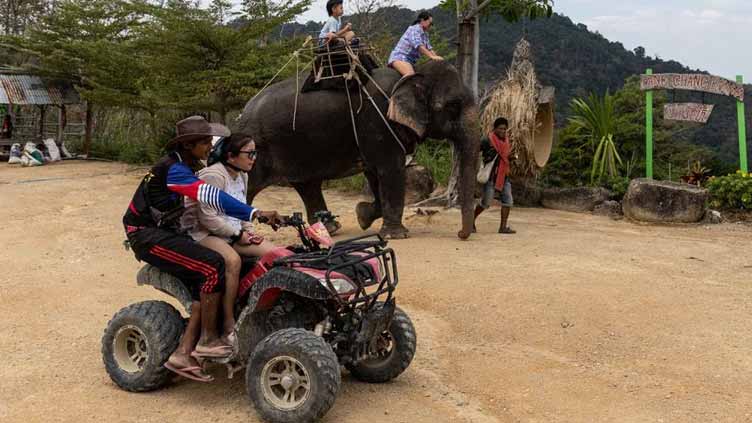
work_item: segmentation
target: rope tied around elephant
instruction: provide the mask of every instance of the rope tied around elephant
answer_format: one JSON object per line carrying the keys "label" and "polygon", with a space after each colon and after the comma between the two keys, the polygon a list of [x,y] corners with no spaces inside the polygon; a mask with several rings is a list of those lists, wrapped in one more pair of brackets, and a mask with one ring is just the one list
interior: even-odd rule
{"label": "rope tied around elephant", "polygon": [[[334,74],[331,58],[332,53],[327,44],[327,52],[320,56],[326,55],[330,56],[329,66],[332,77],[342,77],[345,85],[345,91],[347,97],[353,131],[356,143],[360,149],[359,139],[355,117],[362,111],[364,93],[378,114],[404,154],[407,154],[407,150],[382,112],[360,78],[361,73],[366,76],[387,101],[391,101],[390,97],[378,83],[371,76],[349,44],[345,44],[344,51],[349,61],[349,71],[338,75]],[[261,89],[249,100],[252,101],[268,88],[294,59],[296,63],[296,87],[292,125],[293,131],[296,130],[297,113],[300,90],[300,60],[301,52],[307,50],[313,38],[309,35],[300,48],[294,51],[289,59]],[[359,86],[360,104],[358,110],[354,113],[348,82],[354,79]],[[316,72],[314,68],[316,83],[322,78],[323,66]],[[306,63],[305,68],[314,63],[316,59],[316,54],[313,59]],[[237,117],[237,121],[242,118],[242,113]]]}

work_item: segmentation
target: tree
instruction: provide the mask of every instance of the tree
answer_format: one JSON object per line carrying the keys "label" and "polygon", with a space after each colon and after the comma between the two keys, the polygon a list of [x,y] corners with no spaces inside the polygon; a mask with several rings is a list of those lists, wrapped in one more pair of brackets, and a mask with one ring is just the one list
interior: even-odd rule
{"label": "tree", "polygon": [[[241,4],[242,16],[250,25],[266,25],[274,21],[272,27],[290,22],[296,16],[306,11],[312,2],[312,0],[242,0]],[[258,42],[260,47],[265,47],[268,43],[268,31],[259,34]]]}
{"label": "tree", "polygon": [[137,28],[143,23],[148,10],[144,2],[121,0],[67,0],[57,2],[52,13],[42,16],[35,24],[28,27],[23,35],[6,36],[0,39],[0,46],[31,56],[25,65],[26,71],[43,76],[73,82],[87,103],[87,126],[85,146],[86,151],[91,141],[91,120],[94,104],[135,106],[139,104],[138,82],[143,70],[134,42]]}
{"label": "tree", "polygon": [[154,19],[145,28],[139,42],[147,69],[141,96],[165,107],[192,111],[199,110],[216,112],[220,122],[225,123],[228,112],[242,106],[255,91],[268,81],[287,59],[298,41],[294,40],[269,46],[260,46],[257,41],[280,23],[289,20],[298,9],[275,9],[276,17],[244,24],[237,27],[221,24],[221,17],[216,8],[205,10],[195,6],[187,7],[170,4],[154,12]]}
{"label": "tree", "polygon": [[18,35],[23,34],[27,27],[36,22],[43,16],[49,12],[54,5],[55,1],[47,0],[0,0],[0,24],[1,32],[6,35]]}

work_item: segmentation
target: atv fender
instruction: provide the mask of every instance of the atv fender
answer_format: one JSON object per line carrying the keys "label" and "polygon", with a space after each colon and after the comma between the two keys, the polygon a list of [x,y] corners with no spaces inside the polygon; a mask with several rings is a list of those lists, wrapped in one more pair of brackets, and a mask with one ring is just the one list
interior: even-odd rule
{"label": "atv fender", "polygon": [[250,289],[247,309],[254,311],[262,311],[267,310],[275,304],[279,294],[283,291],[288,291],[301,297],[308,298],[315,300],[325,300],[330,298],[331,294],[317,279],[310,275],[303,272],[284,267],[274,267],[262,277],[258,279]]}
{"label": "atv fender", "polygon": [[152,265],[146,264],[139,271],[137,275],[137,281],[138,285],[149,285],[162,292],[178,300],[183,306],[188,314],[190,313],[193,300],[189,290],[182,281]]}
{"label": "atv fender", "polygon": [[315,278],[302,272],[285,267],[275,267],[258,279],[250,289],[247,306],[243,310],[237,320],[236,327],[238,338],[245,340],[239,343],[237,351],[233,358],[237,361],[244,362],[258,343],[267,335],[265,324],[268,312],[276,302],[282,292],[286,291],[301,297],[317,301],[324,301],[331,298],[330,292]]}

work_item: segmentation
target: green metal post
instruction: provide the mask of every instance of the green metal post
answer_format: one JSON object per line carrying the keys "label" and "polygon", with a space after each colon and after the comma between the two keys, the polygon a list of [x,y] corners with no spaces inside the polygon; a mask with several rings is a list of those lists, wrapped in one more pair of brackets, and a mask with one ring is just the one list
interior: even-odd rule
{"label": "green metal post", "polygon": [[[646,176],[649,180],[653,178],[653,94],[652,90],[647,90],[646,93]],[[652,75],[652,69],[646,69],[646,75]]]}
{"label": "green metal post", "polygon": [[[745,106],[743,101],[737,100],[737,115],[738,125],[739,147],[740,169],[746,173],[748,172],[747,153],[746,132],[745,113]],[[736,78],[737,83],[743,84],[743,77],[739,74]]]}

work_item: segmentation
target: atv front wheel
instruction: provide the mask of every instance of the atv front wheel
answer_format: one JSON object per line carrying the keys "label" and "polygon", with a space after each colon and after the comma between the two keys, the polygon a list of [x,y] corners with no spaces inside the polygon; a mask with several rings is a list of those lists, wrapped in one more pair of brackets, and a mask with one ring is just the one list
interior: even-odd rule
{"label": "atv front wheel", "polygon": [[178,344],[184,329],[184,320],[178,311],[170,304],[160,301],[146,301],[130,305],[120,310],[109,322],[102,339],[102,352],[105,368],[112,381],[126,391],[141,392],[159,389],[168,383],[174,375],[163,366]]}
{"label": "atv front wheel", "polygon": [[317,420],[326,414],[335,401],[341,382],[340,369],[336,355],[328,344],[320,337],[304,329],[291,328],[277,331],[264,338],[255,349],[250,359],[246,372],[246,383],[250,399],[260,416],[266,421],[277,423],[300,422],[309,422]]}
{"label": "atv front wheel", "polygon": [[387,331],[383,333],[377,343],[377,350],[371,352],[372,357],[362,361],[355,365],[349,364],[347,368],[356,379],[371,383],[384,383],[397,377],[409,366],[414,356],[416,348],[416,334],[415,329],[407,314],[398,307],[396,307],[391,323]]}

